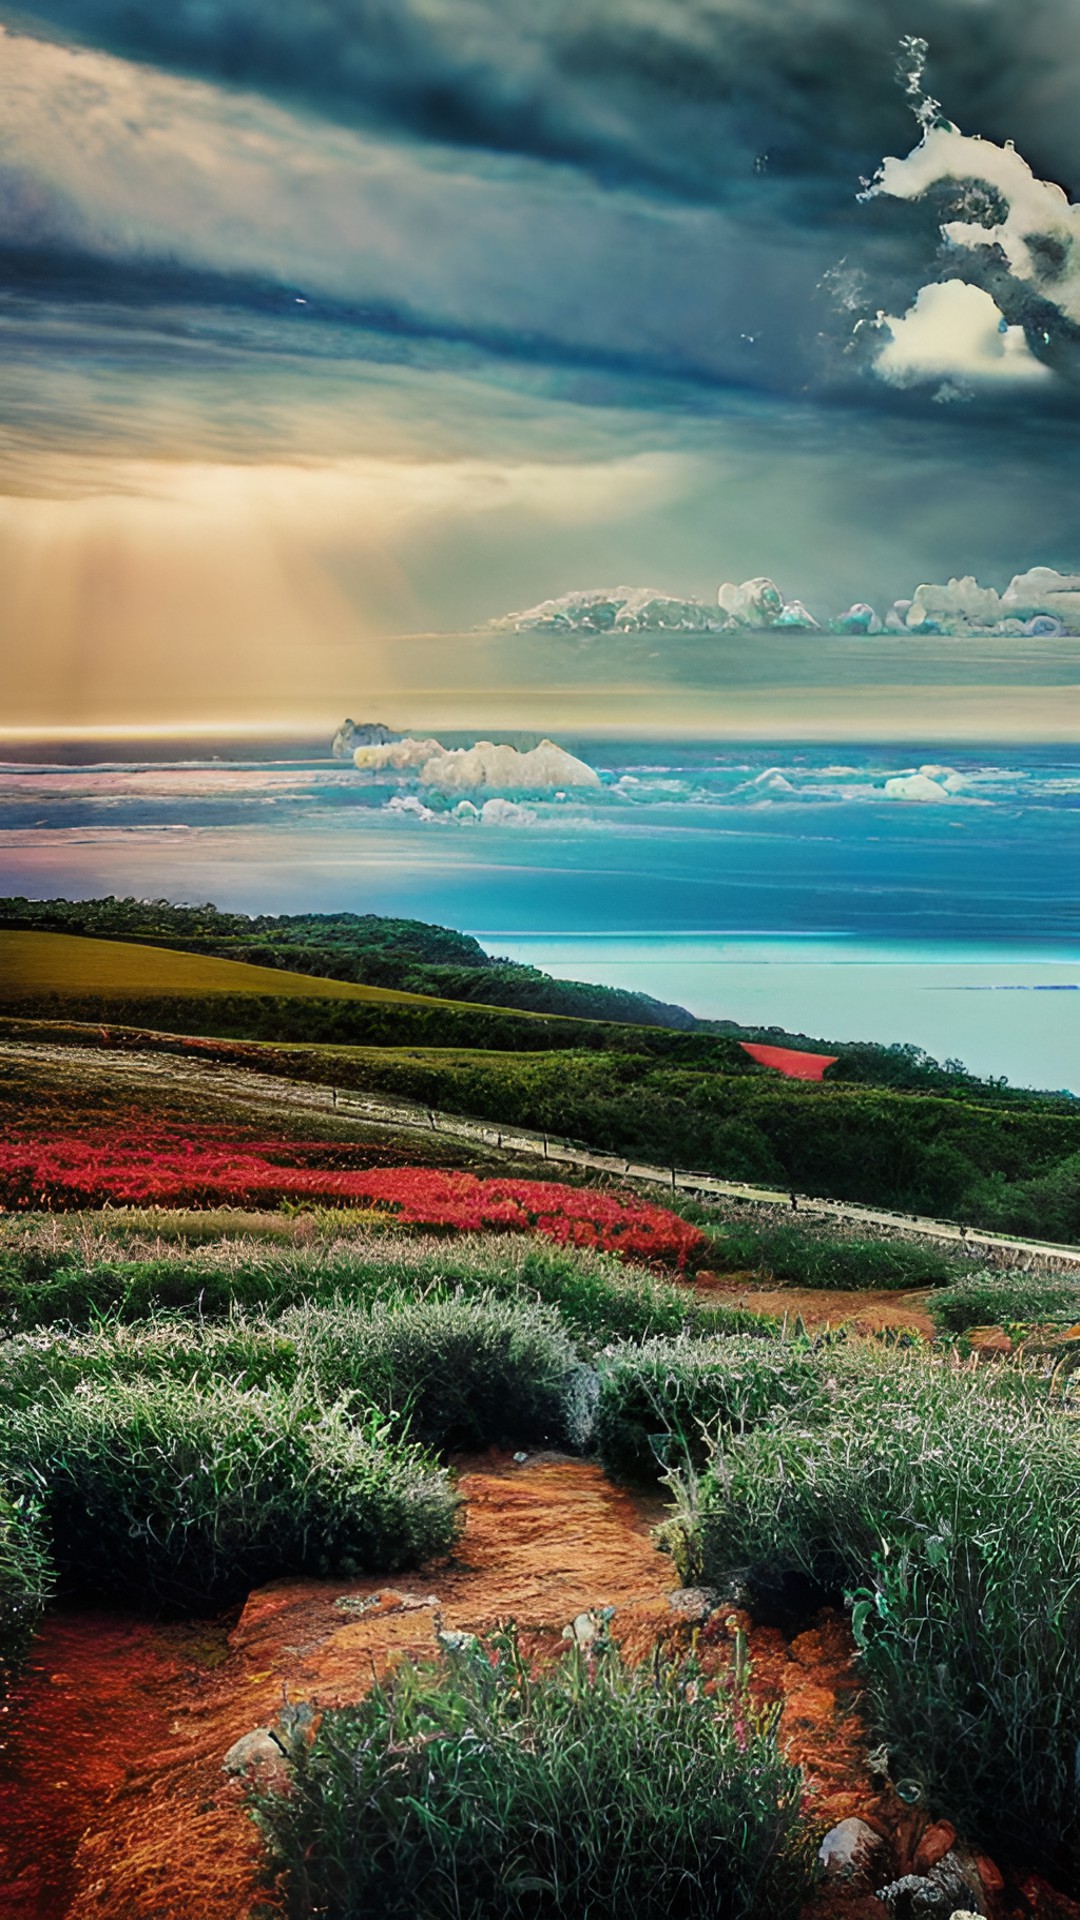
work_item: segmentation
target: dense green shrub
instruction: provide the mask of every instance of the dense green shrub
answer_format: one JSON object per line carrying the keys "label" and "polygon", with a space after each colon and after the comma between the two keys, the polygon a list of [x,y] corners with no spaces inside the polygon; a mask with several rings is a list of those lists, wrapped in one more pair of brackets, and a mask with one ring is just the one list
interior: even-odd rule
{"label": "dense green shrub", "polygon": [[[955,1278],[960,1270],[956,1261],[935,1247],[897,1238],[855,1238],[794,1226],[758,1226],[740,1223],[713,1230],[712,1262],[724,1271],[764,1270],[784,1284],[813,1289],[865,1290],[907,1290],[940,1286]],[[705,1227],[712,1225],[707,1208],[698,1208],[693,1215]]]}
{"label": "dense green shrub", "polygon": [[63,1324],[86,1327],[101,1317],[133,1322],[163,1309],[215,1320],[236,1309],[275,1315],[304,1300],[339,1300],[359,1305],[402,1295],[494,1292],[507,1299],[535,1298],[556,1309],[574,1336],[601,1345],[613,1339],[676,1333],[684,1328],[705,1332],[769,1330],[771,1323],[754,1314],[732,1308],[702,1306],[685,1283],[667,1282],[604,1254],[539,1245],[520,1236],[478,1235],[437,1241],[387,1235],[289,1251],[241,1239],[180,1254],[135,1258],[131,1249],[100,1240],[90,1260],[72,1253],[45,1259],[36,1248],[9,1249],[0,1263],[0,1322],[11,1330]]}
{"label": "dense green shrub", "polygon": [[922,1357],[849,1349],[828,1357],[835,1414],[826,1421],[796,1409],[744,1433],[720,1432],[704,1475],[683,1485],[680,1514],[667,1531],[684,1578],[720,1579],[736,1567],[771,1585],[792,1572],[855,1594],[853,1617],[879,1730],[889,1745],[893,1774],[921,1781],[929,1805],[995,1845],[1075,1871],[1080,1833],[1080,1579],[1080,1449],[1072,1422],[1045,1406],[1034,1383],[1013,1371],[988,1377]]}
{"label": "dense green shrub", "polygon": [[25,1650],[27,1641],[52,1589],[52,1566],[35,1504],[26,1493],[12,1497],[0,1490],[0,1686],[2,1690]]}
{"label": "dense green shrub", "polygon": [[981,1223],[1004,1233],[1029,1236],[1056,1243],[1072,1243],[1080,1238],[1080,1152],[1075,1152],[1068,1157],[1027,1177],[1004,1178],[1000,1172],[993,1172],[979,1183],[973,1202]]}
{"label": "dense green shrub", "polygon": [[239,1317],[217,1324],[161,1314],[143,1322],[106,1322],[87,1332],[47,1326],[16,1335],[0,1345],[0,1403],[9,1409],[32,1407],[45,1397],[125,1383],[180,1382],[202,1390],[225,1384],[241,1389],[295,1384],[301,1370],[295,1341],[281,1333],[277,1324]]}
{"label": "dense green shrub", "polygon": [[979,1326],[1058,1320],[1067,1321],[1080,1319],[1080,1276],[1056,1278],[1016,1272],[977,1272],[935,1294],[927,1307],[938,1329],[957,1332]]}
{"label": "dense green shrub", "polygon": [[449,1548],[456,1534],[456,1499],[446,1475],[413,1446],[391,1440],[376,1417],[357,1427],[343,1403],[317,1412],[305,1394],[218,1386],[202,1391],[178,1381],[89,1383],[72,1394],[50,1394],[10,1415],[2,1444],[7,1477],[40,1500],[54,1557],[65,1588],[85,1594],[147,1597],[165,1605],[197,1610],[241,1596],[260,1580],[291,1572],[383,1571],[416,1564]]}
{"label": "dense green shrub", "polygon": [[[855,1084],[807,1084],[784,1079],[766,1069],[736,1074],[723,1064],[657,1058],[633,1030],[626,1030],[634,1051],[606,1047],[560,1052],[411,1051],[373,1047],[321,1061],[319,1077],[332,1071],[338,1082],[408,1097],[444,1110],[575,1138],[619,1155],[840,1199],[957,1219],[999,1221],[1004,1203],[1016,1203],[1015,1231],[1039,1235],[1046,1215],[1044,1201],[1028,1192],[1028,1183],[1049,1181],[1062,1201],[1055,1218],[1058,1237],[1080,1237],[1080,1193],[1074,1166],[1080,1158],[1080,1102],[1040,1098],[1000,1105],[979,1093],[966,1098]],[[701,1044],[692,1036],[673,1036],[678,1045]]]}
{"label": "dense green shrub", "polygon": [[591,1375],[554,1312],[528,1300],[507,1301],[485,1293],[474,1297],[380,1300],[369,1309],[305,1307],[288,1310],[278,1325],[295,1343],[303,1374],[327,1393],[352,1392],[384,1413],[406,1416],[415,1438],[439,1448],[483,1447],[504,1442],[581,1442],[588,1432]]}
{"label": "dense green shrub", "polygon": [[798,1838],[801,1781],[744,1702],[745,1725],[730,1702],[720,1705],[697,1691],[691,1671],[661,1664],[631,1671],[610,1648],[590,1659],[576,1650],[538,1676],[531,1675],[510,1635],[483,1643],[465,1639],[437,1670],[404,1663],[358,1705],[324,1713],[313,1745],[299,1744],[292,1792],[258,1797],[257,1810],[283,1872],[289,1920],[352,1920],[376,1912],[382,1920],[577,1920],[620,1920],[631,1911],[641,1920],[779,1920],[796,1913],[808,1884],[807,1861]]}
{"label": "dense green shrub", "polygon": [[595,1425],[595,1443],[606,1470],[626,1479],[646,1479],[672,1466],[701,1463],[708,1448],[708,1433],[718,1424],[741,1432],[774,1410],[796,1401],[807,1409],[820,1389],[820,1365],[805,1341],[735,1337],[718,1340],[694,1340],[681,1336],[613,1347],[599,1359],[600,1390]]}
{"label": "dense green shrub", "polygon": [[0,1400],[10,1408],[32,1406],[45,1394],[134,1381],[175,1380],[206,1389],[222,1382],[240,1388],[305,1385],[321,1401],[352,1395],[360,1405],[407,1419],[414,1437],[441,1448],[553,1440],[561,1443],[583,1437],[590,1377],[555,1313],[529,1300],[508,1301],[482,1294],[472,1297],[392,1297],[365,1308],[336,1302],[290,1308],[276,1321],[235,1317],[217,1325],[165,1316],[132,1325],[118,1323],[83,1334],[52,1330],[16,1336],[0,1349]]}

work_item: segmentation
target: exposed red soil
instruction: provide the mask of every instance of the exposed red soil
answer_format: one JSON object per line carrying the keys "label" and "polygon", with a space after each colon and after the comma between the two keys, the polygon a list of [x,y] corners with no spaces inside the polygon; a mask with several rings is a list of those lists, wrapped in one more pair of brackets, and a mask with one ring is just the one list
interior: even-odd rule
{"label": "exposed red soil", "polygon": [[[614,1606],[613,1630],[629,1655],[644,1655],[660,1640],[687,1643],[692,1628],[667,1605],[675,1570],[651,1543],[649,1513],[589,1463],[538,1455],[522,1466],[490,1457],[462,1474],[468,1524],[456,1559],[421,1574],[385,1581],[282,1580],[252,1594],[236,1624],[175,1626],[95,1613],[57,1613],[38,1638],[30,1671],[10,1704],[11,1743],[0,1779],[0,1912],[9,1920],[248,1920],[267,1899],[259,1889],[260,1847],[236,1786],[221,1771],[222,1756],[241,1734],[274,1721],[284,1696],[330,1705],[355,1698],[390,1657],[432,1650],[437,1625],[476,1631],[513,1617],[527,1646],[539,1654],[563,1647],[562,1628],[589,1607]],[[850,1638],[841,1620],[829,1615],[790,1646],[774,1630],[750,1629],[749,1650],[754,1691],[783,1702],[781,1735],[810,1774],[812,1819],[823,1825],[876,1803],[866,1770]],[[746,1617],[716,1615],[699,1638],[703,1663],[720,1687],[728,1683],[736,1633],[751,1626]],[[377,1593],[382,1598],[367,1612],[357,1608]]]}
{"label": "exposed red soil", "polygon": [[717,1273],[703,1269],[694,1278],[695,1293],[722,1303],[792,1320],[800,1318],[807,1327],[847,1324],[856,1332],[870,1334],[885,1330],[909,1330],[933,1339],[935,1327],[925,1307],[931,1291],[802,1289],[791,1286],[773,1286],[743,1275]]}

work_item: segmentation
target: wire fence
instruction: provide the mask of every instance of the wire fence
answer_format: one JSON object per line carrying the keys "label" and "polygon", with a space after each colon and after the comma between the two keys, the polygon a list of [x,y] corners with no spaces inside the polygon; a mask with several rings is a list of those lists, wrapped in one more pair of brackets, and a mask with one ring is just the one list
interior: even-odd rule
{"label": "wire fence", "polygon": [[210,1073],[217,1091],[353,1117],[375,1127],[435,1134],[543,1162],[593,1172],[616,1184],[632,1182],[667,1190],[672,1196],[696,1201],[721,1216],[738,1208],[738,1217],[802,1223],[812,1232],[827,1230],[831,1237],[854,1238],[867,1234],[949,1245],[956,1255],[980,1264],[1046,1273],[1080,1273],[1080,1248],[1019,1239],[956,1223],[728,1180],[714,1173],[641,1161],[554,1133],[495,1123],[433,1108],[422,1103],[287,1078],[210,1061],[198,1061],[165,1052],[110,1051],[107,1058],[97,1049],[16,1041],[0,1042],[0,1055],[72,1061],[146,1078],[151,1073],[176,1081]]}

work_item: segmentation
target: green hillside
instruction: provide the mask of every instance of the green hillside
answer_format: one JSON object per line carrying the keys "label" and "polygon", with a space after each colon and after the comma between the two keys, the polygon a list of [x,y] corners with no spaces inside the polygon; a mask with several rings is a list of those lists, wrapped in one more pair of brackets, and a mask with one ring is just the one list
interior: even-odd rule
{"label": "green hillside", "polygon": [[45,995],[127,999],[181,996],[258,995],[427,1005],[430,997],[395,989],[315,977],[283,969],[149,945],[57,933],[0,931],[0,1002],[14,1002]]}

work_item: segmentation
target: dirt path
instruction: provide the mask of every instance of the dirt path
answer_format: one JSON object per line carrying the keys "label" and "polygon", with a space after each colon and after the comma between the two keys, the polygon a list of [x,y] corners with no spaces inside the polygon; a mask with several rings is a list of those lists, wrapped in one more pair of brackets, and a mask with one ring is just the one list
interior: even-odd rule
{"label": "dirt path", "polygon": [[932,1340],[936,1330],[926,1305],[932,1293],[925,1289],[903,1292],[879,1290],[801,1289],[793,1286],[771,1287],[744,1277],[702,1272],[695,1277],[694,1291],[697,1296],[764,1314],[801,1320],[807,1328],[846,1324],[855,1332],[869,1334],[887,1330],[912,1331]]}
{"label": "dirt path", "polygon": [[[260,1848],[234,1788],[221,1773],[222,1755],[240,1735],[275,1718],[284,1696],[330,1703],[357,1697],[392,1650],[430,1651],[434,1644],[436,1609],[395,1605],[387,1581],[282,1581],[253,1594],[233,1630],[164,1626],[128,1618],[82,1613],[53,1615],[36,1644],[31,1670],[10,1704],[11,1744],[0,1779],[0,1911],[10,1920],[242,1920],[251,1913]],[[492,1464],[462,1476],[468,1523],[457,1561],[435,1572],[396,1579],[395,1594],[437,1599],[446,1626],[475,1630],[512,1616],[526,1629],[560,1640],[563,1625],[592,1605],[614,1605],[643,1628],[669,1617],[664,1591],[675,1582],[671,1564],[654,1549],[643,1514],[591,1464],[542,1458],[523,1466]],[[388,1597],[368,1614],[356,1609],[375,1592]]]}
{"label": "dirt path", "polygon": [[[190,1084],[198,1077],[202,1093],[212,1089],[258,1103],[335,1112],[371,1125],[428,1134],[434,1131],[446,1138],[557,1165],[573,1166],[708,1201],[717,1198],[773,1208],[789,1206],[789,1193],[725,1180],[713,1175],[631,1161],[515,1126],[501,1127],[399,1099],[311,1082],[301,1082],[213,1061],[184,1059],[172,1053],[70,1046],[36,1041],[8,1040],[0,1042],[0,1053],[59,1064],[75,1062],[88,1070],[105,1066],[138,1083]],[[979,1252],[1021,1264],[1038,1260],[1040,1268],[1071,1273],[1080,1271],[1080,1248],[1015,1238],[976,1228],[961,1229],[956,1223],[799,1194],[795,1213],[813,1222],[836,1220],[885,1230],[892,1235],[955,1245],[965,1253]]]}
{"label": "dirt path", "polygon": [[[30,1672],[10,1704],[11,1743],[0,1779],[0,1912],[9,1920],[248,1920],[259,1906],[259,1844],[235,1785],[221,1773],[222,1756],[240,1735],[274,1720],[284,1697],[327,1704],[356,1698],[391,1655],[432,1650],[437,1624],[474,1631],[514,1617],[527,1647],[559,1649],[564,1626],[589,1607],[614,1606],[614,1631],[631,1654],[690,1631],[667,1604],[675,1570],[651,1543],[648,1514],[590,1463],[539,1455],[522,1465],[490,1458],[462,1475],[468,1523],[456,1561],[426,1573],[389,1582],[284,1580],[253,1593],[235,1625],[177,1627],[85,1612],[53,1615],[37,1642]],[[861,1724],[855,1711],[850,1639],[841,1621],[828,1618],[789,1647],[778,1632],[753,1630],[749,1640],[756,1678],[768,1694],[784,1701],[782,1733],[812,1770],[822,1825],[868,1803]],[[707,1666],[726,1672],[735,1632],[749,1621],[715,1616],[708,1631]]]}

